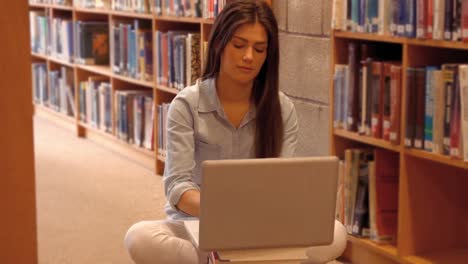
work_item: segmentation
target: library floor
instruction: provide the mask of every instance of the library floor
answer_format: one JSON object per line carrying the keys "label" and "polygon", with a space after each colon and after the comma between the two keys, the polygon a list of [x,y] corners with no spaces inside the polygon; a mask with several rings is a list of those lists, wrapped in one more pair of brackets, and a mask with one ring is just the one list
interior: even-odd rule
{"label": "library floor", "polygon": [[149,170],[131,161],[88,140],[76,137],[72,132],[41,117],[34,117],[34,130],[36,173],[37,211],[39,264],[128,264],[132,263],[124,248],[123,239],[127,230],[132,224],[141,220],[161,219],[165,217],[162,209],[165,201],[162,190],[161,178],[155,175]]}

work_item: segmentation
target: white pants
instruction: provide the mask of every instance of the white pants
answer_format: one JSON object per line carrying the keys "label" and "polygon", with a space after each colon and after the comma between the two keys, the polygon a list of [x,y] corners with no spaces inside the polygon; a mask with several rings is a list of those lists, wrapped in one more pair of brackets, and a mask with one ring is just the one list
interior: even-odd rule
{"label": "white pants", "polygon": [[[125,238],[125,245],[133,261],[137,264],[207,264],[208,253],[199,251],[198,248],[191,243],[182,221],[168,220],[161,220],[159,221],[146,221],[140,222],[132,226],[128,231]],[[307,263],[319,264],[326,263],[339,257],[343,252],[346,247],[346,237],[347,235],[345,227],[339,222],[335,220],[335,225],[334,240],[332,244],[326,246],[310,247],[306,253],[310,260]]]}

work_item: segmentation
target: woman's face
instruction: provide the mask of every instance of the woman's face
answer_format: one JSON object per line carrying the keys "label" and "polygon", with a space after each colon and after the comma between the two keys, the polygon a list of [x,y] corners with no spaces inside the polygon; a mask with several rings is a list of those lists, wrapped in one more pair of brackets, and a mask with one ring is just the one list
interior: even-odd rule
{"label": "woman's face", "polygon": [[230,40],[225,47],[223,52],[221,55],[221,65],[220,69],[221,73],[233,81],[244,84],[252,83],[260,71],[267,56],[268,38],[266,30],[260,23],[256,22],[255,24],[244,24],[237,29]]}

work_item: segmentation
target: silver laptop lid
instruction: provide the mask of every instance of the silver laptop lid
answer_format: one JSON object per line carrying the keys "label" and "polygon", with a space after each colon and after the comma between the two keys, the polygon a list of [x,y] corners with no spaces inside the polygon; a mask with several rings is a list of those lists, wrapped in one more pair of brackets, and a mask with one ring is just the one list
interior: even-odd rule
{"label": "silver laptop lid", "polygon": [[208,251],[217,250],[253,248],[289,247],[323,245],[331,243],[333,238],[338,172],[338,159],[334,157],[309,157],[307,158],[283,158],[205,161],[202,166],[201,209],[200,216],[200,249]]}

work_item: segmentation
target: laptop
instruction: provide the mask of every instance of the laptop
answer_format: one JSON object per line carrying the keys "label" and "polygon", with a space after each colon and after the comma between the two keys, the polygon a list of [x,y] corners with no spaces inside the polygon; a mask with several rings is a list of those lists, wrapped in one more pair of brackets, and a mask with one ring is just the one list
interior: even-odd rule
{"label": "laptop", "polygon": [[205,161],[202,165],[201,200],[200,216],[199,221],[185,221],[186,228],[193,241],[202,251],[211,251],[294,247],[298,248],[330,244],[333,240],[338,171],[338,158],[331,156],[325,157],[279,158]]}

